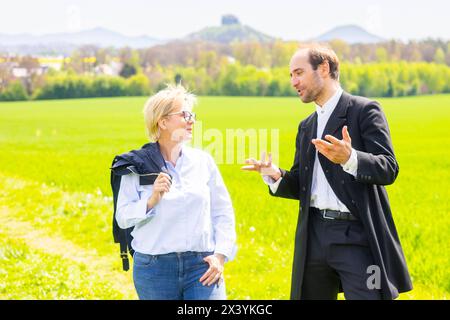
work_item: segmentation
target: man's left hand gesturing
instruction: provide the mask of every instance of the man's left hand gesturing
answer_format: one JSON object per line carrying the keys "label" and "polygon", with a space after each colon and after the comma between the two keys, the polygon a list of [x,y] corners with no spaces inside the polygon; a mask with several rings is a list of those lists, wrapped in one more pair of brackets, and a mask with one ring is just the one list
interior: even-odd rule
{"label": "man's left hand gesturing", "polygon": [[342,133],[343,138],[344,139],[340,140],[330,135],[326,135],[325,138],[328,142],[321,139],[312,139],[312,142],[315,146],[318,152],[322,154],[331,161],[336,164],[344,164],[348,161],[350,157],[352,152],[351,139],[348,132],[347,126],[343,126]]}

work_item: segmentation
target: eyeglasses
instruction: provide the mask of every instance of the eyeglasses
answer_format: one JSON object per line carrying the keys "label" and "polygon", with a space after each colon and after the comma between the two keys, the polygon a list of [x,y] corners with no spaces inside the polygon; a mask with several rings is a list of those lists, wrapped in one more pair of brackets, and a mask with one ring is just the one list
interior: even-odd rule
{"label": "eyeglasses", "polygon": [[179,114],[182,114],[186,122],[195,121],[196,119],[196,115],[195,113],[183,110],[183,111],[172,113],[168,114],[167,116]]}

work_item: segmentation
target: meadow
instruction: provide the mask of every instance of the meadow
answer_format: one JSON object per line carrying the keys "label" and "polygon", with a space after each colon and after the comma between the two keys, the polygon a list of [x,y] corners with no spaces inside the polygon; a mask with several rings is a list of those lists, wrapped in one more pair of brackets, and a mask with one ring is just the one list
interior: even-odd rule
{"label": "meadow", "polygon": [[[147,142],[142,117],[143,97],[129,97],[0,103],[0,299],[136,299],[131,272],[122,272],[118,245],[113,243],[111,231],[112,201],[109,181],[110,165],[114,155],[138,148]],[[450,292],[450,161],[450,94],[402,98],[379,99],[387,116],[400,171],[397,181],[387,188],[394,217],[413,282],[414,290],[401,295],[399,299],[448,299]],[[240,171],[240,165],[236,160],[233,164],[222,163],[219,167],[233,201],[239,249],[235,260],[226,264],[225,275],[228,299],[289,299],[289,294],[294,237],[299,202],[271,197],[258,174]],[[279,141],[279,166],[291,168],[298,122],[314,111],[314,105],[304,105],[296,98],[212,97],[199,97],[199,105],[194,109],[202,123],[202,130],[217,129],[225,135],[226,129],[277,129]]]}

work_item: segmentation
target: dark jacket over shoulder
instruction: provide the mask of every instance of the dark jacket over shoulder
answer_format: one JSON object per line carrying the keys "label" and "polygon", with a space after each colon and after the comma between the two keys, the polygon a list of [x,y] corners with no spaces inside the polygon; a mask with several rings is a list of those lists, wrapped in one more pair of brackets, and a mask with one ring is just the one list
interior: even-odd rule
{"label": "dark jacket over shoulder", "polygon": [[110,179],[113,196],[113,202],[114,208],[112,220],[112,227],[114,242],[120,244],[120,254],[123,265],[123,270],[129,270],[129,265],[128,252],[133,257],[134,250],[132,249],[131,242],[133,238],[131,234],[134,228],[122,229],[118,226],[116,218],[117,201],[119,193],[122,176],[132,173],[139,175],[139,181],[140,185],[152,185],[160,172],[165,172],[170,175],[166,169],[165,162],[161,154],[158,143],[147,143],[140,149],[131,151],[114,157],[111,167],[111,172]]}

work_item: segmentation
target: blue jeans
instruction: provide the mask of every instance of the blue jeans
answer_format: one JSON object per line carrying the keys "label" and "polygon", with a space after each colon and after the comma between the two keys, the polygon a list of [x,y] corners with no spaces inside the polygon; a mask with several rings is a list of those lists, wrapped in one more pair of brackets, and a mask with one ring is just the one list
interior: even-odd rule
{"label": "blue jeans", "polygon": [[144,300],[225,300],[226,296],[224,280],[222,280],[210,286],[203,286],[199,280],[208,269],[210,265],[202,259],[214,253],[208,252],[193,252],[173,253],[158,255],[149,255],[135,252],[133,259],[133,273],[134,283],[139,299]]}

